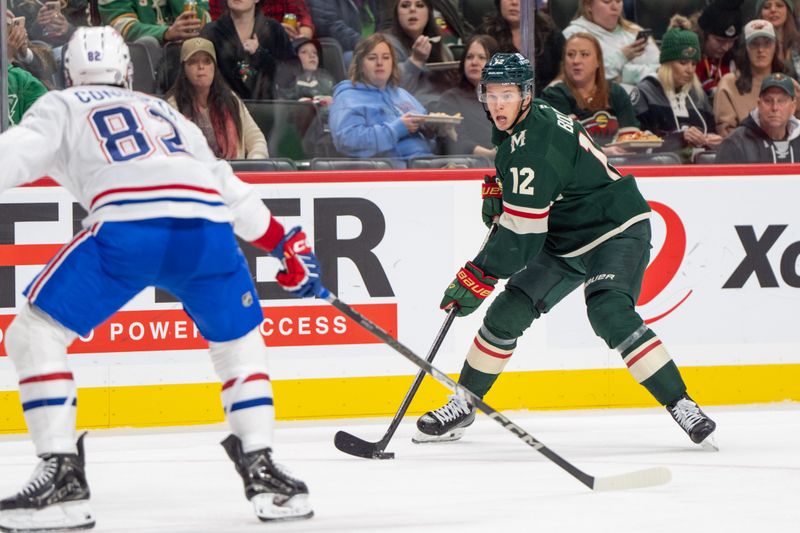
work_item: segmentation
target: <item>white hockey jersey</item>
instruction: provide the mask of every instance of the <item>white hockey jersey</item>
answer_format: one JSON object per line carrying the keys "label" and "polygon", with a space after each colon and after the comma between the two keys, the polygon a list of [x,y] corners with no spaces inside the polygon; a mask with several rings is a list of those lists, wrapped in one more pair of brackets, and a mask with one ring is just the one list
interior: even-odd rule
{"label": "white hockey jersey", "polygon": [[0,192],[48,175],[69,190],[89,213],[83,224],[87,226],[100,221],[127,221],[167,217],[178,218],[201,218],[219,222],[231,222],[236,233],[245,240],[251,241],[265,234],[271,215],[252,187],[235,176],[229,164],[215,158],[199,128],[162,100],[145,94],[109,86],[79,86],[60,91],[52,91],[41,97],[28,111],[21,122],[0,136]]}

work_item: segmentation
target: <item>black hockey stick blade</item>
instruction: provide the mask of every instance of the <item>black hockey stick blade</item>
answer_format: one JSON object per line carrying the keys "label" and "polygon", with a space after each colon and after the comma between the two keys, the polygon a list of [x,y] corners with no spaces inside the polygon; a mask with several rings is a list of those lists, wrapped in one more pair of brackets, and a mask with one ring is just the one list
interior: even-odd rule
{"label": "black hockey stick blade", "polygon": [[317,295],[323,299],[388,345],[422,370],[483,412],[521,440],[536,450],[590,489],[600,491],[623,490],[661,485],[670,481],[671,475],[668,469],[661,467],[645,469],[618,475],[599,477],[591,476],[563,458],[533,436],[487,404],[479,397],[424,360],[377,325],[363,316],[323,287]]}
{"label": "black hockey stick blade", "polygon": [[[394,453],[384,451],[400,424],[424,378],[425,370],[420,370],[392,420],[389,427],[383,437],[377,442],[369,442],[349,433],[342,431],[337,432],[334,439],[334,445],[341,451],[355,456],[372,459],[394,459]],[[456,315],[456,309],[452,308],[449,312],[430,349],[426,359],[428,363],[432,362],[453,322]]]}
{"label": "black hockey stick blade", "polygon": [[387,452],[383,451],[389,440],[384,438],[377,442],[369,442],[344,431],[338,431],[335,435],[334,440],[334,444],[336,448],[343,452],[351,455],[368,459],[394,459],[394,452]]}

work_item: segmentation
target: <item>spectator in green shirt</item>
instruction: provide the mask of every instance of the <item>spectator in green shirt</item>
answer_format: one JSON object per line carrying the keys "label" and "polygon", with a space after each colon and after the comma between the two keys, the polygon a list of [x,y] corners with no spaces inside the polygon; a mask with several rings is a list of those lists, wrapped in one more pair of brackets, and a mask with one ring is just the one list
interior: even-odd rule
{"label": "spectator in green shirt", "polygon": [[39,97],[46,93],[47,89],[43,83],[26,70],[13,66],[9,65],[8,70],[8,111],[9,121],[11,125],[18,124],[25,113]]}

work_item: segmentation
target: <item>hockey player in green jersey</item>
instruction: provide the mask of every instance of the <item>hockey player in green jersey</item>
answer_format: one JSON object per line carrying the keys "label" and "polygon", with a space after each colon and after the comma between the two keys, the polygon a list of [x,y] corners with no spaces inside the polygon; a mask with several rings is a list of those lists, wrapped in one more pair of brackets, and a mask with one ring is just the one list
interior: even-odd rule
{"label": "hockey player in green jersey", "polygon": [[[620,354],[634,378],[661,403],[695,443],[713,446],[714,423],[689,396],[677,367],[655,333],[645,325],[635,309],[650,251],[650,210],[631,175],[622,176],[578,123],[539,100],[533,100],[533,71],[528,60],[520,54],[497,53],[484,67],[478,92],[493,123],[497,185],[489,182],[484,188],[483,217],[488,226],[497,217],[498,228],[475,259],[466,263],[446,290],[440,307],[447,310],[456,305],[459,317],[473,312],[492,291],[499,278],[509,278],[504,290],[494,299],[468,352],[458,382],[482,398],[488,392],[513,353],[520,335],[538,318],[576,288],[583,284],[588,316],[595,333]],[[421,416],[414,442],[457,440],[474,420],[476,409],[458,395],[452,395],[446,405]]]}

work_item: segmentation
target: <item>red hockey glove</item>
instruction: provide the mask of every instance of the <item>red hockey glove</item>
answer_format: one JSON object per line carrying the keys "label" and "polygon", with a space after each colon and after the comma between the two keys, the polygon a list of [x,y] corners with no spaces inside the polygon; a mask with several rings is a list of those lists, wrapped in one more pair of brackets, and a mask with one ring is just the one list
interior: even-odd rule
{"label": "red hockey glove", "polygon": [[456,277],[446,290],[440,305],[441,309],[448,310],[454,305],[458,306],[457,316],[465,316],[477,309],[480,305],[491,293],[498,280],[486,274],[471,262],[467,262],[465,266],[457,273]]}
{"label": "red hockey glove", "polygon": [[305,234],[299,226],[289,231],[280,241],[270,255],[277,258],[281,259],[284,268],[276,276],[276,281],[287,291],[303,298],[315,296],[320,297],[322,289],[321,280],[321,267],[315,255],[306,241]]}
{"label": "red hockey glove", "polygon": [[482,218],[485,225],[490,228],[496,218],[503,214],[502,189],[499,181],[497,181],[495,176],[491,176],[485,175],[482,187],[482,197],[483,201],[482,208]]}

